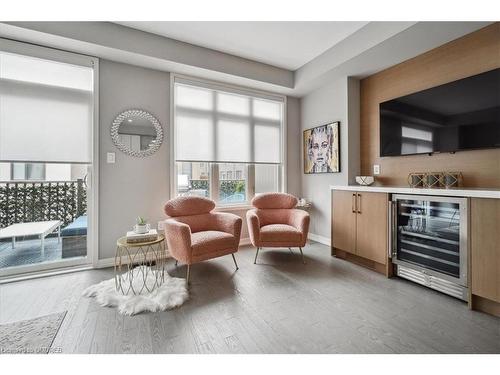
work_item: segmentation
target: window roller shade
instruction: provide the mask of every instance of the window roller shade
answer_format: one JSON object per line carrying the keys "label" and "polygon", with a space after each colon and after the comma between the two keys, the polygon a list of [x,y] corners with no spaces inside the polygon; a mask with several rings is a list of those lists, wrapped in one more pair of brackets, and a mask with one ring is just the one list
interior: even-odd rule
{"label": "window roller shade", "polygon": [[175,112],[174,118],[175,134],[175,161],[198,161],[224,163],[256,163],[277,164],[281,163],[281,140],[284,104],[283,100],[247,95],[240,93],[211,88],[206,85],[198,86],[181,82],[175,82],[174,86],[175,92],[174,96]]}
{"label": "window roller shade", "polygon": [[0,161],[86,163],[90,163],[92,159],[93,91],[93,68],[0,51]]}

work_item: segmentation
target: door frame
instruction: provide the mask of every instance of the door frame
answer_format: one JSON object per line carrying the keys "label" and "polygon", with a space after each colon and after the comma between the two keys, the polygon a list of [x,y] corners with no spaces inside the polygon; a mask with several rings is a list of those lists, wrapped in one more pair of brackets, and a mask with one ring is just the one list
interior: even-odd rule
{"label": "door frame", "polygon": [[22,278],[39,277],[55,273],[82,268],[97,267],[98,259],[98,242],[99,190],[99,58],[91,56],[82,55],[41,46],[0,38],[0,46],[5,50],[36,57],[51,59],[57,61],[85,61],[93,67],[93,88],[94,92],[93,99],[92,150],[92,159],[88,167],[88,183],[91,187],[87,191],[87,215],[88,219],[87,232],[87,256],[83,258],[60,260],[29,265],[10,267],[6,269],[0,270],[0,284]]}

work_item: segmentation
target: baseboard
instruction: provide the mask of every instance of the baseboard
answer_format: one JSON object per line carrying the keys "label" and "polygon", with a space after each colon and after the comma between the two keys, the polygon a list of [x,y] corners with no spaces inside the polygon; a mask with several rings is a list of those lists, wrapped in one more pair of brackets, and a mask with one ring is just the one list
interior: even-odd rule
{"label": "baseboard", "polygon": [[370,269],[381,274],[385,275],[389,278],[389,271],[386,265],[377,262],[346,252],[339,249],[332,249],[332,254],[337,258],[345,260]]}
{"label": "baseboard", "polygon": [[95,268],[104,268],[113,267],[115,263],[115,258],[113,257],[114,258],[109,258],[99,259],[95,265]]}
{"label": "baseboard", "polygon": [[[111,258],[107,258],[99,259],[96,264],[94,268],[104,268],[113,267],[115,264],[115,259],[116,258],[112,257]],[[245,246],[247,246],[251,244],[250,238],[242,238],[239,245],[240,247]],[[128,257],[122,257],[122,264],[128,264]]]}
{"label": "baseboard", "polygon": [[308,239],[315,241],[328,246],[331,246],[331,239],[328,237],[327,237],[312,233],[309,233],[308,235]]}

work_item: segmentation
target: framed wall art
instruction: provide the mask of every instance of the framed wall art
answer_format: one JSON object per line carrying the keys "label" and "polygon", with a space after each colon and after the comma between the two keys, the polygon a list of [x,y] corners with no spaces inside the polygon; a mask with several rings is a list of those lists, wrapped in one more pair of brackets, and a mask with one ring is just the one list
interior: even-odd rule
{"label": "framed wall art", "polygon": [[323,125],[308,129],[303,132],[304,174],[329,173],[336,173],[340,172],[340,163],[339,134],[340,122],[336,121]]}

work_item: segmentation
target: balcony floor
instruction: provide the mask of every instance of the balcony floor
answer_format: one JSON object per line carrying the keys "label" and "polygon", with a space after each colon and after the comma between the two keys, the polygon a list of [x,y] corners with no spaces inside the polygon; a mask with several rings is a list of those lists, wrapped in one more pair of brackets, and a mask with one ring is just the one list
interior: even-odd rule
{"label": "balcony floor", "polygon": [[62,259],[62,242],[59,244],[57,237],[53,238],[46,238],[45,243],[44,256],[41,255],[41,243],[39,239],[17,240],[16,243],[16,247],[13,249],[10,241],[6,242],[0,242],[0,269],[17,266],[36,264],[44,262],[50,262],[57,261]]}

